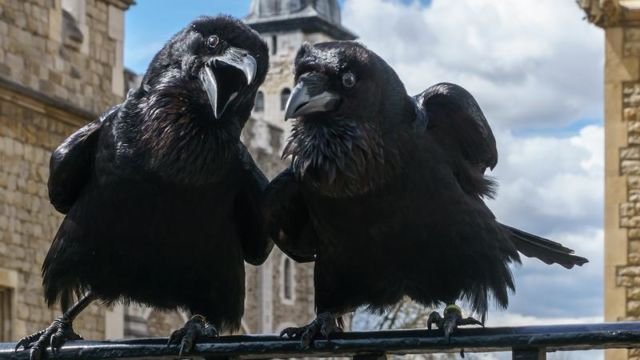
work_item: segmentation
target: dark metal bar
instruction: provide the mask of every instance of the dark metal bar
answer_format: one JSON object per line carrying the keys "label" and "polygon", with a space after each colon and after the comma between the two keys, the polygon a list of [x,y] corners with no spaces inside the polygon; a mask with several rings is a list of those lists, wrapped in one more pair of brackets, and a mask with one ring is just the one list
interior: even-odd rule
{"label": "dark metal bar", "polygon": [[[348,332],[340,334],[329,340],[316,340],[310,349],[302,349],[299,342],[266,335],[246,336],[224,336],[214,340],[197,344],[194,355],[208,358],[221,357],[236,357],[250,359],[281,357],[302,357],[349,356],[373,354],[391,354],[457,352],[463,349],[467,353],[476,352],[509,351],[513,349],[545,349],[549,351],[640,347],[640,322],[621,322],[615,323],[520,327],[505,328],[463,329],[454,334],[449,341],[445,340],[441,331],[413,330],[405,330],[370,332]],[[84,359],[151,358],[176,357],[178,350],[176,346],[166,347],[166,339],[161,338],[113,341],[77,341],[66,344],[54,359]],[[1,343],[0,348],[0,359],[25,360],[29,358],[29,351],[13,352],[13,343]]]}
{"label": "dark metal bar", "polygon": [[366,353],[364,354],[358,354],[353,356],[353,360],[387,360],[387,357],[385,353]]}

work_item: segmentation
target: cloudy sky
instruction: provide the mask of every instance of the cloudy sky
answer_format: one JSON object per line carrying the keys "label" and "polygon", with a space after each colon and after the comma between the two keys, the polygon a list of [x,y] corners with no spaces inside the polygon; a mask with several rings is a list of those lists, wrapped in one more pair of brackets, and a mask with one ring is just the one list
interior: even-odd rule
{"label": "cloudy sky", "polygon": [[[500,162],[492,174],[500,183],[498,198],[489,204],[501,221],[564,243],[591,260],[586,266],[571,271],[525,259],[523,266],[515,269],[517,289],[508,312],[493,311],[489,315],[489,325],[602,321],[603,173],[603,32],[583,21],[583,15],[573,0],[538,0],[533,3],[519,0],[443,0],[421,1],[343,0],[343,25],[359,35],[361,41],[388,61],[397,71],[411,93],[416,93],[439,81],[457,82],[474,94],[492,125],[499,146]],[[225,13],[240,17],[247,15],[249,0],[184,0],[179,2],[164,0],[138,0],[138,4],[127,13],[125,53],[126,66],[143,73],[151,57],[169,37],[197,15]]]}

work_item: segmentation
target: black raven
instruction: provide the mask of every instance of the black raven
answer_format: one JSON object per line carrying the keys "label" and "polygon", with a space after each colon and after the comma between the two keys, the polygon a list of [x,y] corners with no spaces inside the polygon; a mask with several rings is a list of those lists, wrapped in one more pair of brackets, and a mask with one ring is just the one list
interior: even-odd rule
{"label": "black raven", "polygon": [[295,58],[295,87],[287,104],[286,118],[297,118],[283,155],[292,158],[290,167],[277,176],[266,189],[264,210],[268,230],[279,247],[296,261],[315,261],[315,299],[318,317],[306,327],[285,329],[281,335],[301,338],[306,346],[317,333],[325,335],[341,330],[340,316],[361,306],[381,310],[407,296],[426,306],[447,305],[444,318],[434,311],[428,326],[435,322],[448,336],[458,325],[482,323],[472,318],[463,318],[455,300],[465,300],[484,321],[491,296],[503,309],[508,303],[508,293],[514,286],[509,264],[520,261],[518,251],[549,264],[556,263],[568,268],[588,262],[562,245],[498,223],[482,199],[493,194],[493,183],[483,175],[497,164],[496,142],[482,111],[472,96],[460,86],[443,82],[414,97],[409,96],[394,70],[377,55],[356,42],[330,42],[315,45],[304,44]]}
{"label": "black raven", "polygon": [[[268,182],[239,140],[241,130],[250,114],[258,87],[264,81],[268,68],[268,49],[258,34],[237,19],[221,16],[198,18],[168,41],[151,62],[139,88],[130,91],[123,103],[112,108],[98,119],[70,135],[52,154],[48,187],[51,202],[56,209],[66,215],[53,241],[43,265],[43,283],[46,302],[51,306],[59,300],[65,313],[49,327],[19,341],[16,348],[31,348],[31,359],[41,358],[49,344],[54,352],[67,340],[80,338],[72,329],[72,320],[94,299],[110,304],[119,301],[131,301],[163,309],[185,309],[195,315],[183,328],[173,333],[169,342],[182,342],[181,352],[190,350],[197,335],[215,335],[217,331],[238,328],[243,311],[244,291],[244,261],[257,265],[263,262],[272,248],[260,216],[260,198]],[[75,294],[80,300],[70,307]]]}

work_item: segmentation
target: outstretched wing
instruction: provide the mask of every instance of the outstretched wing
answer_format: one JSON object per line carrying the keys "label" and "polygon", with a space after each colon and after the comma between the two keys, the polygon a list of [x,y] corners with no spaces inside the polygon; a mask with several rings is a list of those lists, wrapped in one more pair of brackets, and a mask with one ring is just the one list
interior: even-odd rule
{"label": "outstretched wing", "polygon": [[235,200],[234,215],[237,231],[241,239],[244,256],[244,260],[249,263],[256,266],[261,264],[266,260],[272,249],[273,243],[269,238],[265,229],[264,223],[261,212],[261,204],[264,191],[268,184],[268,180],[255,163],[244,145],[240,142],[241,177],[240,181],[241,185],[241,190],[238,194]]}
{"label": "outstretched wing", "polygon": [[[482,202],[479,196],[493,196],[493,182],[483,176],[487,168],[494,169],[498,159],[495,139],[487,121],[478,104],[470,93],[460,86],[448,83],[440,83],[429,88],[414,98],[427,123],[427,130],[438,143],[449,160],[460,185],[466,193],[475,197],[477,201]],[[587,259],[573,254],[573,250],[552,241],[503,224],[498,224],[518,251],[528,257],[534,257],[548,264],[557,263],[567,268],[586,263]]]}
{"label": "outstretched wing", "polygon": [[107,111],[98,119],[84,126],[69,136],[52,154],[50,160],[50,172],[48,182],[48,191],[51,204],[61,213],[66,214],[71,208],[91,177],[100,130],[104,122],[118,115],[119,105]]}
{"label": "outstretched wing", "polygon": [[265,192],[263,207],[263,216],[266,222],[267,230],[271,237],[279,248],[287,255],[298,262],[310,262],[315,260],[317,237],[313,228],[300,186],[296,180],[291,168],[288,168],[271,181]]}
{"label": "outstretched wing", "polygon": [[488,167],[493,169],[497,163],[498,158],[495,138],[487,121],[479,105],[470,93],[460,86],[449,83],[439,83],[429,88],[415,97],[418,109],[425,118],[427,130],[439,144],[454,170],[461,187],[468,193],[474,195],[493,196],[493,183],[482,175]]}

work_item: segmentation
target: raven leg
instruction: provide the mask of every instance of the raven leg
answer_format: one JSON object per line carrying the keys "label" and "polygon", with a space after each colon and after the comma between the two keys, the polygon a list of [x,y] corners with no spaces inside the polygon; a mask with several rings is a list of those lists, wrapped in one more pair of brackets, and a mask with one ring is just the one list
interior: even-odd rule
{"label": "raven leg", "polygon": [[18,342],[15,348],[16,352],[22,346],[25,350],[31,348],[30,355],[30,360],[39,360],[46,356],[46,347],[50,346],[53,353],[56,353],[67,340],[78,340],[83,338],[73,331],[72,321],[96,298],[90,291],[69,309],[59,318],[55,320],[50,326],[45,329],[23,338]]}
{"label": "raven leg", "polygon": [[300,338],[303,348],[308,348],[315,337],[316,338],[319,333],[327,339],[331,334],[343,332],[344,323],[341,316],[327,312],[324,312],[317,315],[316,319],[307,325],[300,327],[292,327],[284,329],[280,334],[281,337],[287,336],[288,338],[293,339]]}
{"label": "raven leg", "polygon": [[204,316],[196,314],[190,320],[185,323],[184,327],[175,331],[170,335],[167,346],[180,343],[180,347],[179,356],[182,356],[183,352],[186,353],[190,352],[194,347],[197,338],[203,336],[212,338],[217,336],[218,334],[217,330],[214,325],[208,322]]}
{"label": "raven leg", "polygon": [[427,323],[427,327],[430,331],[433,324],[435,324],[439,329],[443,329],[445,338],[448,340],[451,334],[456,330],[458,326],[471,325],[479,325],[484,326],[483,323],[471,317],[463,318],[462,315],[462,311],[456,304],[449,304],[445,309],[443,313],[444,317],[440,315],[437,311],[432,312],[429,317]]}

